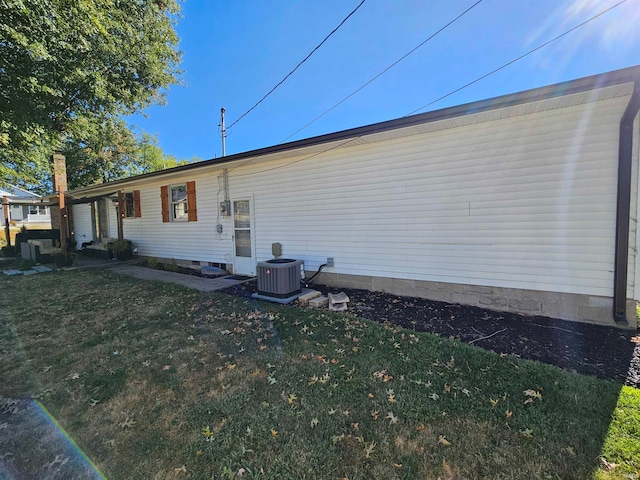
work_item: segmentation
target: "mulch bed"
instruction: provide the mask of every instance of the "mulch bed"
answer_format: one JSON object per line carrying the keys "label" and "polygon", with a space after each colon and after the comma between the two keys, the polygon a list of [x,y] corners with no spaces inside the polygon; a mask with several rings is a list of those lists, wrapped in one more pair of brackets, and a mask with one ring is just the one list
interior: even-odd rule
{"label": "mulch bed", "polygon": [[[390,322],[409,329],[433,333],[443,337],[454,338],[500,354],[509,354],[520,358],[540,361],[568,370],[612,380],[640,388],[640,336],[638,332],[538,316],[528,316],[410,297],[402,297],[380,292],[351,289],[336,289],[314,284],[313,288],[323,293],[343,291],[350,297],[348,312],[378,322]],[[221,290],[226,293],[249,298],[256,290],[256,282],[250,282]]]}

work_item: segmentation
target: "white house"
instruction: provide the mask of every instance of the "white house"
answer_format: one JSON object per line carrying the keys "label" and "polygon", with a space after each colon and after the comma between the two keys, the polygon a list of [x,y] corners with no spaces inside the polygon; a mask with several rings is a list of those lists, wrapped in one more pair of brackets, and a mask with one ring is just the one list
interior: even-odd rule
{"label": "white house", "polygon": [[[34,193],[12,185],[9,185],[4,187],[0,187],[0,198],[7,199],[8,205],[9,220],[11,224],[19,228],[20,227],[51,228],[51,220],[49,207],[44,204],[42,197]],[[0,226],[5,226],[5,215],[0,215]]]}
{"label": "white house", "polygon": [[599,75],[197,163],[71,191],[73,229],[77,242],[118,236],[118,211],[122,212],[121,235],[135,243],[141,256],[205,264],[223,264],[236,273],[254,275],[257,262],[272,258],[272,243],[281,243],[283,256],[303,260],[307,271],[314,272],[331,257],[334,264],[323,269],[318,282],[336,286],[370,289],[497,309],[636,328],[635,300],[640,298],[640,272],[637,248],[639,130],[640,66]]}

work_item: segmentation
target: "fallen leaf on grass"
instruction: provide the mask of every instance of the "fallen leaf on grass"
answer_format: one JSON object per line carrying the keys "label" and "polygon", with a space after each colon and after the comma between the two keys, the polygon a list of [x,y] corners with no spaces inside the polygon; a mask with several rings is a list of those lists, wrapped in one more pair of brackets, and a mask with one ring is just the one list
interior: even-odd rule
{"label": "fallen leaf on grass", "polygon": [[533,430],[529,429],[525,429],[520,431],[520,433],[526,438],[533,438]]}
{"label": "fallen leaf on grass", "polygon": [[442,444],[444,446],[449,446],[452,444],[442,435],[440,435],[438,439],[438,444]]}
{"label": "fallen leaf on grass", "polygon": [[508,410],[506,410],[505,413],[506,417],[508,418],[512,417],[513,413],[512,411]]}
{"label": "fallen leaf on grass", "polygon": [[398,421],[398,417],[397,417],[392,413],[394,412],[388,412],[387,416],[384,418],[390,420],[390,424],[396,424]]}
{"label": "fallen leaf on grass", "polygon": [[603,466],[607,471],[611,471],[618,467],[620,465],[610,462],[609,462],[605,459],[601,457],[600,456],[600,460]]}
{"label": "fallen leaf on grass", "polygon": [[369,459],[371,455],[375,450],[376,445],[375,441],[374,441],[369,444],[365,446],[365,458]]}
{"label": "fallen leaf on grass", "polygon": [[270,429],[270,432],[273,438],[277,437],[278,433],[279,433],[278,431],[274,429]]}
{"label": "fallen leaf on grass", "polygon": [[528,389],[523,392],[526,396],[537,399],[542,400],[542,395],[539,391],[531,390],[533,389]]}
{"label": "fallen leaf on grass", "polygon": [[296,399],[297,401],[297,396],[294,394],[289,394],[288,398],[287,400],[289,405],[293,405]]}
{"label": "fallen leaf on grass", "polygon": [[312,429],[316,427],[318,425],[319,421],[317,417],[316,417],[312,419],[310,423]]}
{"label": "fallen leaf on grass", "polygon": [[174,468],[173,470],[175,474],[185,473],[186,475],[187,470],[185,465],[182,466],[177,468]]}
{"label": "fallen leaf on grass", "polygon": [[166,371],[170,369],[171,367],[170,365],[166,365],[164,366],[163,367],[163,371]]}
{"label": "fallen leaf on grass", "polygon": [[135,424],[136,422],[132,419],[129,417],[127,417],[124,421],[120,422],[119,425],[122,428],[132,428]]}
{"label": "fallen leaf on grass", "polygon": [[495,399],[491,399],[489,400],[492,406],[493,407],[494,407],[498,404],[499,400],[497,399],[493,400]]}

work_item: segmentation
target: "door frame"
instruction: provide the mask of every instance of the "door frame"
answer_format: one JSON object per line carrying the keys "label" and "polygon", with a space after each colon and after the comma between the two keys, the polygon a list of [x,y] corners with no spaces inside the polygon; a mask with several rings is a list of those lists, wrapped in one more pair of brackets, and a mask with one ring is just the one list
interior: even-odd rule
{"label": "door frame", "polygon": [[[255,234],[255,224],[254,201],[253,194],[231,198],[231,216],[232,228],[233,270],[233,274],[256,276],[256,257]],[[235,201],[249,200],[250,218],[250,239],[251,257],[237,257],[236,253],[235,234],[236,230],[235,225]]]}

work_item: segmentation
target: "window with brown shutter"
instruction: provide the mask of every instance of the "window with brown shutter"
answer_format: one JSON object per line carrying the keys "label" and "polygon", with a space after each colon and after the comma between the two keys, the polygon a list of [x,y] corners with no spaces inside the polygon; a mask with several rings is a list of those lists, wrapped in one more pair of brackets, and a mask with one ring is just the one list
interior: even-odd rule
{"label": "window with brown shutter", "polygon": [[197,221],[196,189],[195,185],[195,181],[190,181],[185,183],[161,187],[162,207],[162,212],[163,222],[180,221]]}

